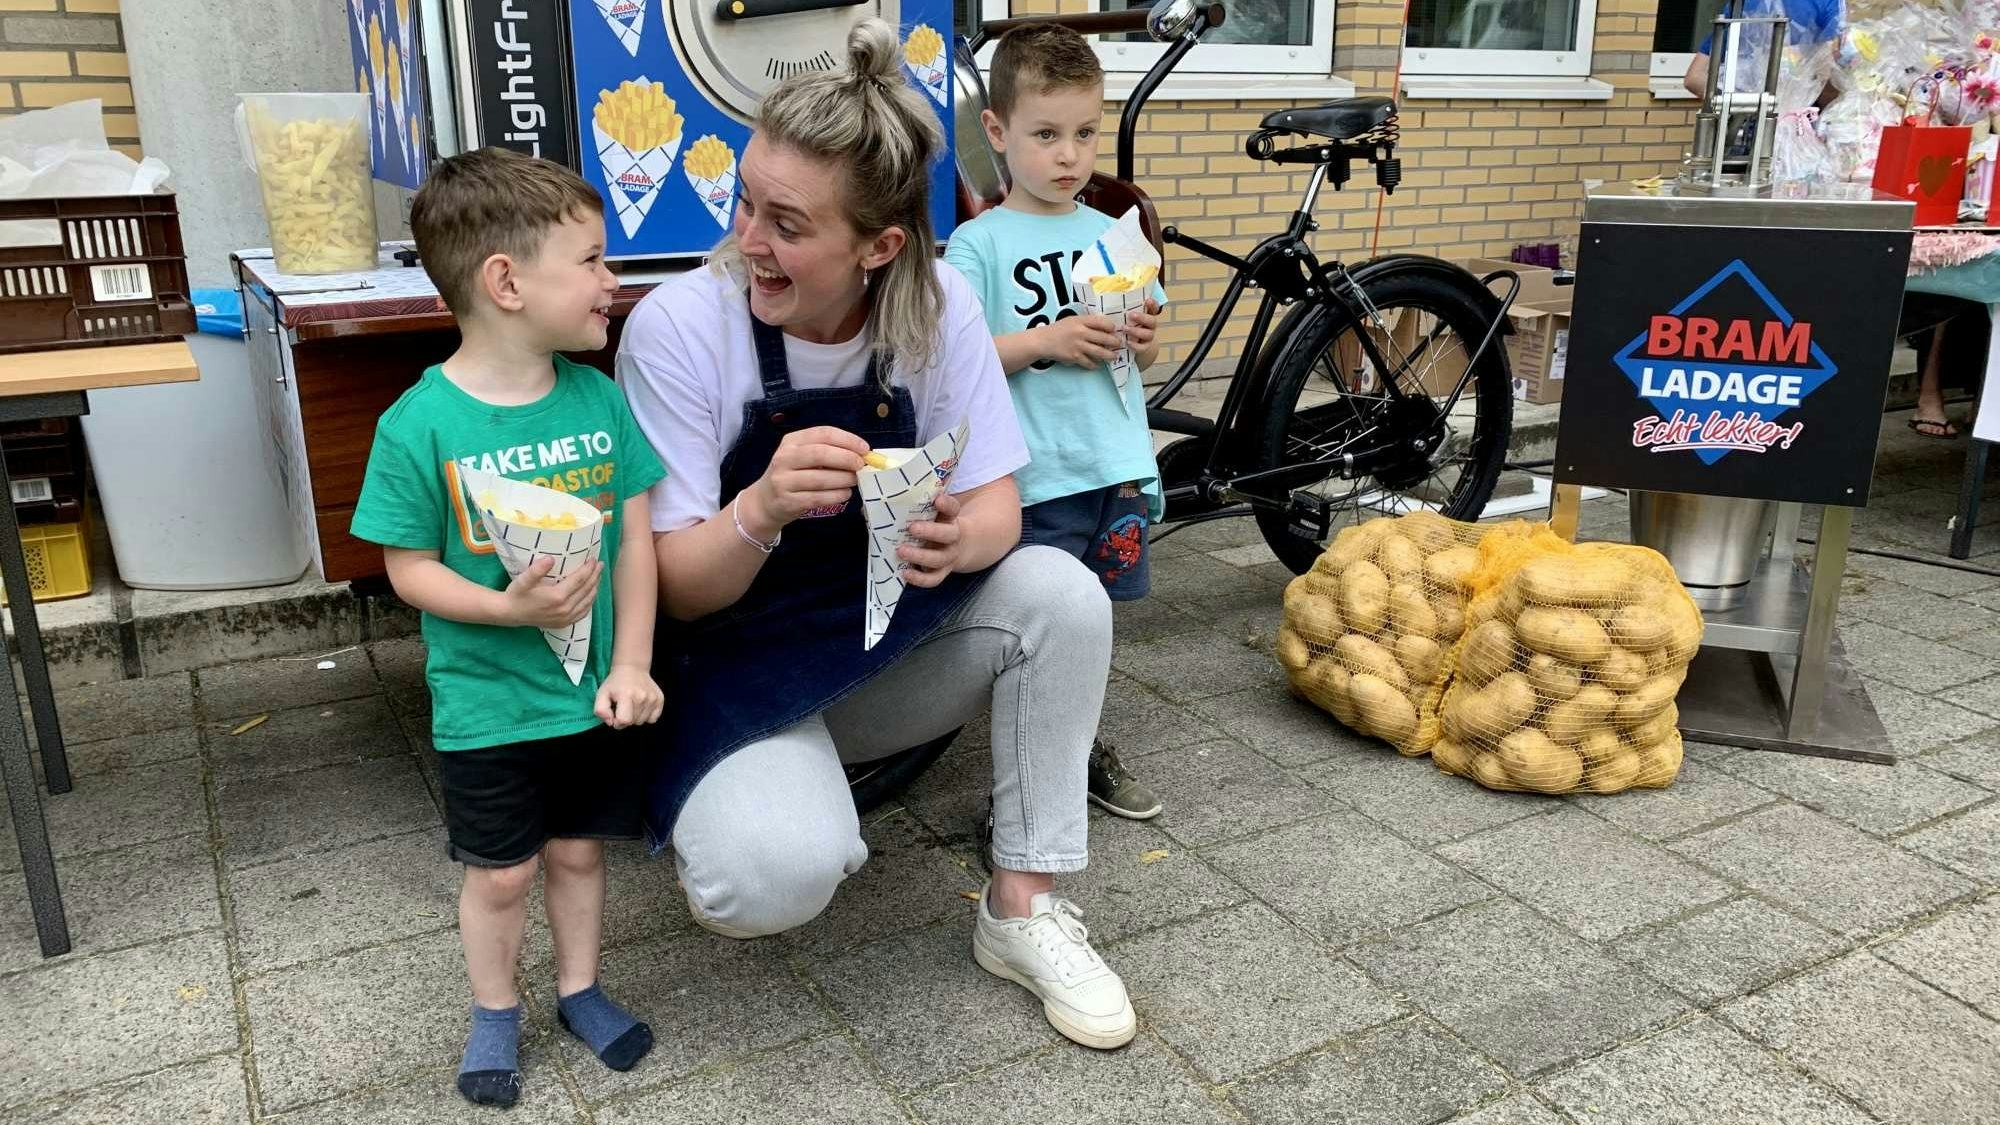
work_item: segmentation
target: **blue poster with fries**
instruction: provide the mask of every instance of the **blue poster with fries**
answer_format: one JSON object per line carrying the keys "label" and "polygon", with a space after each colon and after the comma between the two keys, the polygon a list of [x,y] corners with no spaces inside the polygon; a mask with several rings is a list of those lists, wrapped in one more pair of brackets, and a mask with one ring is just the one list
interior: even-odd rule
{"label": "blue poster with fries", "polygon": [[[580,170],[605,196],[609,257],[616,259],[688,257],[706,254],[732,226],[737,199],[737,164],[750,135],[748,121],[761,94],[790,73],[838,65],[848,28],[859,15],[874,14],[897,23],[904,40],[907,77],[932,101],[948,139],[951,134],[951,86],[945,37],[953,25],[948,0],[864,0],[860,5],[799,0],[568,0]],[[932,171],[932,215],[940,239],[950,235],[956,208],[954,165],[948,152]]]}
{"label": "blue poster with fries", "polygon": [[420,30],[419,0],[345,0],[356,91],[370,96],[373,109],[371,125],[372,167],[374,178],[413,190],[420,186],[429,160],[428,123]]}

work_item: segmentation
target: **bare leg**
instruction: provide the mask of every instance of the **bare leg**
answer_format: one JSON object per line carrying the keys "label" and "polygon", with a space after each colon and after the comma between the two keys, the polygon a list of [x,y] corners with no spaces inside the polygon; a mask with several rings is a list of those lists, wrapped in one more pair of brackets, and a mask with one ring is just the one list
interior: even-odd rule
{"label": "bare leg", "polygon": [[1941,388],[1941,371],[1943,348],[1948,323],[1941,323],[1935,329],[1923,363],[1914,420],[1920,432],[1935,436],[1953,436],[1956,430],[1947,419]]}
{"label": "bare leg", "polygon": [[592,839],[552,839],[544,848],[546,906],[555,946],[559,996],[574,994],[597,981],[606,880],[603,843]]}
{"label": "bare leg", "polygon": [[519,1004],[513,978],[523,938],[526,899],[536,874],[536,860],[532,859],[507,868],[465,867],[459,908],[461,932],[475,1003],[480,1007],[499,1011]]}

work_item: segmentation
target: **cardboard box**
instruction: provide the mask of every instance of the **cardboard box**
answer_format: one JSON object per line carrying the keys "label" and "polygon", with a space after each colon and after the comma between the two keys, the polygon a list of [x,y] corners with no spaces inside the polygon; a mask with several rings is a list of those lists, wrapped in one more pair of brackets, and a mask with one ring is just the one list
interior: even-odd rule
{"label": "cardboard box", "polygon": [[1565,295],[1529,304],[1518,300],[1508,313],[1516,331],[1507,340],[1515,399],[1533,404],[1548,404],[1562,401],[1571,316],[1571,296]]}
{"label": "cardboard box", "polygon": [[[1480,278],[1500,270],[1512,270],[1520,279],[1520,288],[1508,315],[1514,331],[1495,342],[1508,349],[1515,399],[1538,404],[1557,402],[1561,400],[1574,286],[1557,283],[1557,273],[1545,267],[1487,259],[1468,259],[1457,263]],[[1431,326],[1429,317],[1415,310],[1401,310],[1387,332],[1371,326],[1368,330],[1384,355],[1409,354]],[[1350,332],[1335,343],[1335,360],[1349,385],[1361,393],[1377,393],[1357,337]],[[1458,385],[1468,353],[1455,349],[1453,354],[1422,363],[1424,392],[1441,398]],[[1495,282],[1496,295],[1505,294],[1506,282]],[[1467,340],[1463,348],[1477,347],[1477,340]]]}

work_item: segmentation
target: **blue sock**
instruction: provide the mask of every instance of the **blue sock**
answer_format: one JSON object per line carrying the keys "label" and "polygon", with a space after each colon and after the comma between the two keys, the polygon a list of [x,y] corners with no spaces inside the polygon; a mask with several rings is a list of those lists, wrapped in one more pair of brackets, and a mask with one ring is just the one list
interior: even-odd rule
{"label": "blue sock", "polygon": [[584,990],[559,998],[559,1019],[564,1027],[579,1038],[610,1068],[617,1071],[627,1071],[649,1052],[653,1044],[653,1034],[649,1027],[607,997],[597,984],[593,984]]}
{"label": "blue sock", "polygon": [[488,1009],[475,1004],[471,1008],[471,1029],[457,1079],[459,1091],[472,1103],[509,1108],[515,1104],[520,1094],[521,1080],[518,1063],[518,1048],[522,1011],[519,1005],[503,1010]]}

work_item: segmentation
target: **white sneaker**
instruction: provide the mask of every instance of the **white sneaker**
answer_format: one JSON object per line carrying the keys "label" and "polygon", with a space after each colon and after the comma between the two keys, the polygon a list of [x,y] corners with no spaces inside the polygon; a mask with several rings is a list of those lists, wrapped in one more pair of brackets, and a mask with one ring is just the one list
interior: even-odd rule
{"label": "white sneaker", "polygon": [[989,885],[980,900],[973,942],[974,960],[987,972],[1022,985],[1042,1000],[1046,1017],[1060,1033],[1080,1044],[1105,1050],[1123,1046],[1136,1035],[1136,1016],[1121,978],[1105,964],[1089,943],[1081,911],[1067,900],[1045,893],[1031,899],[1032,916],[1022,919],[996,919],[988,906]]}

